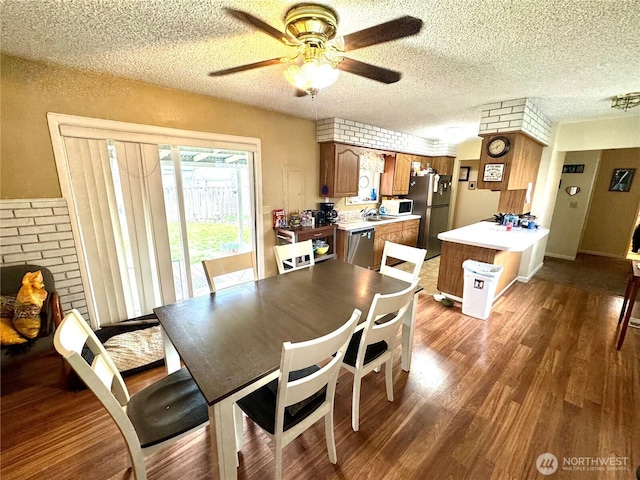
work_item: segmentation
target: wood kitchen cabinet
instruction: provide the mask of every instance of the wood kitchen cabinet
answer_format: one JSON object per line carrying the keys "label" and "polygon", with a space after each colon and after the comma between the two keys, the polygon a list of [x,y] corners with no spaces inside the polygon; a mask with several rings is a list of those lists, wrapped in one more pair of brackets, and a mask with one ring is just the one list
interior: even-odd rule
{"label": "wood kitchen cabinet", "polygon": [[414,220],[409,220],[402,222],[403,227],[402,232],[401,244],[415,247],[417,246],[420,220],[415,218]]}
{"label": "wood kitchen cabinet", "polygon": [[385,155],[385,168],[384,172],[381,176],[380,183],[380,194],[388,196],[403,195],[408,194],[411,169],[412,155],[398,153],[395,155]]}
{"label": "wood kitchen cabinet", "polygon": [[401,221],[375,226],[373,269],[379,269],[380,267],[385,243],[387,240],[395,243],[413,246],[417,245],[418,234],[420,219],[413,219],[411,220]]}
{"label": "wood kitchen cabinet", "polygon": [[[477,188],[496,190],[527,190],[528,184],[536,181],[543,145],[525,134],[520,132],[511,132],[487,135],[483,138],[477,184]],[[487,150],[488,144],[497,137],[505,137],[509,144],[508,150],[503,155],[496,157],[490,156]],[[498,181],[484,181],[485,165],[502,165],[502,179]]]}
{"label": "wood kitchen cabinet", "polygon": [[425,168],[430,167],[436,170],[438,174],[445,175],[452,175],[453,173],[454,161],[456,160],[452,157],[444,156],[438,156],[434,157],[413,155],[411,160],[414,162],[420,162],[421,166]]}
{"label": "wood kitchen cabinet", "polygon": [[359,158],[363,148],[344,144],[332,143],[320,143],[320,179],[319,194],[323,197],[349,197],[358,195],[359,185]]}
{"label": "wood kitchen cabinet", "polygon": [[376,269],[380,268],[385,241],[390,241],[396,243],[402,243],[402,226],[403,222],[388,223],[390,224],[376,225],[375,229],[373,261],[372,269]]}

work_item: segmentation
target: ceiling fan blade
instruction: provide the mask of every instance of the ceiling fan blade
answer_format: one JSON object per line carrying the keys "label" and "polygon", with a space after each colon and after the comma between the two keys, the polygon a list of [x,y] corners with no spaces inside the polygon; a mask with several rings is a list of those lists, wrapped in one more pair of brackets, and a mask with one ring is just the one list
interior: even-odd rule
{"label": "ceiling fan blade", "polygon": [[344,58],[337,66],[338,69],[357,75],[388,84],[394,83],[399,81],[401,77],[401,73],[393,70],[387,69],[349,58]]}
{"label": "ceiling fan blade", "polygon": [[212,72],[208,73],[209,76],[214,77],[226,75],[248,70],[258,68],[264,67],[281,63],[281,58],[275,58],[271,59],[253,63],[240,66]]}
{"label": "ceiling fan blade", "polygon": [[243,22],[260,30],[275,39],[289,45],[293,43],[291,38],[258,18],[246,12],[229,8],[224,9],[233,17]]}
{"label": "ceiling fan blade", "polygon": [[384,23],[344,36],[344,51],[346,52],[365,47],[398,39],[416,34],[419,32],[423,24],[421,19],[409,16],[404,16],[388,22]]}

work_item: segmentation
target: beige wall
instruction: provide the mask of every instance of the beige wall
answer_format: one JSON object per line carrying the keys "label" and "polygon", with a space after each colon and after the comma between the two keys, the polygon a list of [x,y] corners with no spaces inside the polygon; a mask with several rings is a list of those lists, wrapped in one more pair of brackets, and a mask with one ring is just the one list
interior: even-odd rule
{"label": "beige wall", "polygon": [[[595,181],[592,200],[580,245],[580,251],[610,256],[625,257],[628,250],[632,232],[636,222],[640,197],[640,148],[629,148],[603,151],[597,176]],[[629,192],[609,191],[613,170],[617,168],[635,168],[636,172]]]}
{"label": "beige wall", "polygon": [[[316,140],[316,125],[313,121],[190,93],[158,87],[108,76],[93,74],[1,55],[0,102],[2,121],[0,159],[0,198],[56,198],[61,196],[49,133],[46,115],[51,112],[190,130],[260,138],[262,143],[263,187],[263,202],[271,209],[282,208],[284,199],[283,170],[287,168],[305,171],[305,202],[311,209],[321,200],[318,196],[319,150]],[[263,240],[265,244],[267,275],[275,274],[276,269],[271,250],[275,240],[272,230],[267,229]],[[264,216],[265,226],[271,224],[271,213]]]}
{"label": "beige wall", "polygon": [[[469,180],[468,182],[458,182],[455,212],[453,223],[453,228],[457,228],[472,224],[488,218],[492,218],[494,214],[498,212],[498,204],[500,195],[500,191],[493,191],[486,189],[469,189],[469,183],[470,182],[477,182],[479,166],[479,159],[474,160],[460,160],[460,167],[470,167]],[[479,148],[477,154],[480,154]]]}
{"label": "beige wall", "polygon": [[[601,151],[587,151],[583,152],[568,152],[565,156],[564,164],[585,164],[584,173],[565,173],[561,175],[561,184],[556,201],[550,228],[550,232],[547,244],[546,254],[551,256],[568,259],[574,259],[578,250],[583,228],[587,214],[601,154]],[[580,188],[580,192],[573,196],[569,196],[566,192],[568,186],[576,186]]]}

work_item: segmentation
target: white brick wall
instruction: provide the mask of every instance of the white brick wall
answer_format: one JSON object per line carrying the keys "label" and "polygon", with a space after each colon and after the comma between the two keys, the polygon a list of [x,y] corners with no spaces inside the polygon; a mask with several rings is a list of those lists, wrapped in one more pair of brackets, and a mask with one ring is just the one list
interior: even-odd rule
{"label": "white brick wall", "polygon": [[527,98],[523,98],[495,103],[483,106],[481,114],[481,121],[479,131],[480,135],[485,134],[505,132],[521,131],[542,142],[543,144],[548,145],[550,136],[551,126],[551,121]]}
{"label": "white brick wall", "polygon": [[76,307],[86,318],[88,314],[86,300],[81,280],[77,254],[71,228],[68,210],[65,200],[59,197],[58,199],[24,199],[16,200],[4,199],[0,200],[0,264],[5,265],[25,264],[29,263],[47,267],[53,274],[64,312]]}
{"label": "white brick wall", "polygon": [[317,142],[338,142],[376,149],[428,156],[456,156],[456,146],[439,142],[438,140],[431,140],[374,126],[339,118],[330,118],[317,121]]}

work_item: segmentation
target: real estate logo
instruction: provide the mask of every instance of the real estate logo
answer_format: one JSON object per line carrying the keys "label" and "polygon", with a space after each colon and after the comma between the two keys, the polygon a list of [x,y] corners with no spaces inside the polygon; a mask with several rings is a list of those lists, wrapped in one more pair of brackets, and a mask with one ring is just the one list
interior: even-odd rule
{"label": "real estate logo", "polygon": [[539,455],[536,461],[536,469],[543,475],[547,476],[553,474],[561,467],[563,471],[623,471],[628,469],[628,457],[619,457],[615,456],[605,457],[585,457],[581,456],[563,457],[561,466],[556,456],[548,452]]}
{"label": "real estate logo", "polygon": [[536,461],[536,466],[538,471],[543,475],[547,476],[552,474],[556,472],[558,468],[558,461],[554,454],[548,453],[544,453],[539,455]]}

